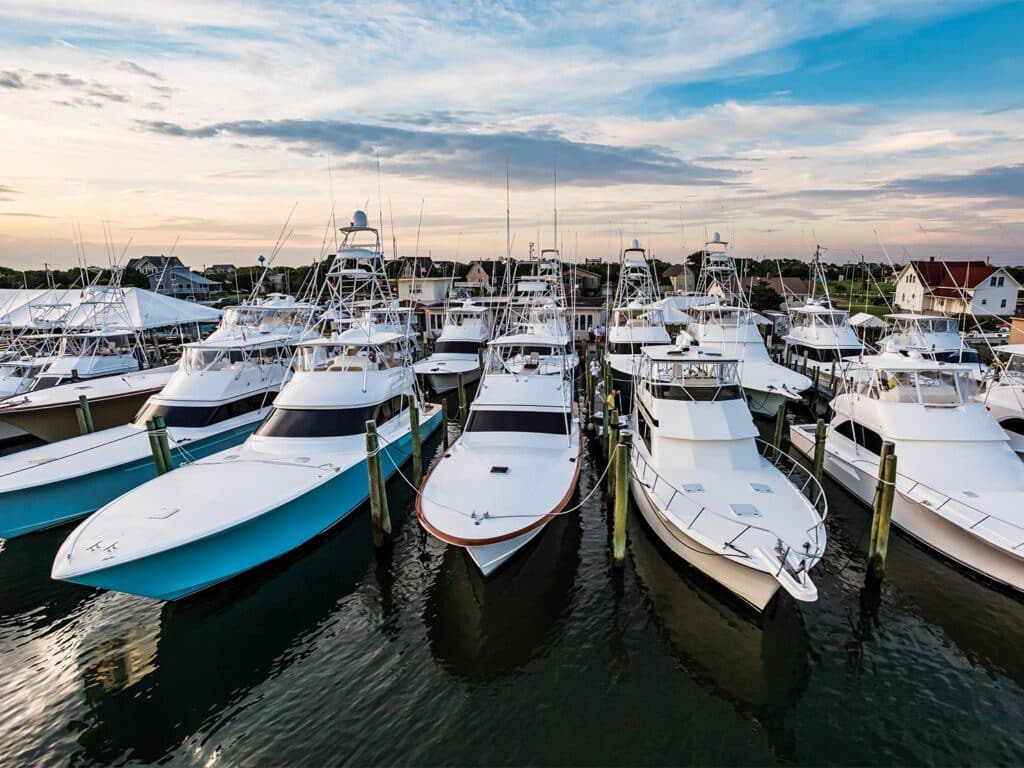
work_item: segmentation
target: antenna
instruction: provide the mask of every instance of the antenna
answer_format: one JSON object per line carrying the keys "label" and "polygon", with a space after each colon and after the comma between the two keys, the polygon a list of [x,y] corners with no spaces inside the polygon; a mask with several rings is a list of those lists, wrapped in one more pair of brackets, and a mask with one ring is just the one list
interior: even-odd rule
{"label": "antenna", "polygon": [[421,205],[418,224],[414,255],[414,274],[415,272],[416,262],[418,259],[418,250],[419,246],[422,221],[423,210],[425,198],[421,198]]}
{"label": "antenna", "polygon": [[379,220],[380,233],[383,233],[383,203],[381,187],[382,187],[381,176],[381,168],[379,148],[376,148],[376,155],[377,178],[378,194]]}
{"label": "antenna", "polygon": [[506,153],[506,258],[510,258],[511,252],[510,217],[510,188],[509,165],[509,159]]}
{"label": "antenna", "polygon": [[558,235],[558,218],[557,195],[557,145],[554,151],[554,171],[553,224],[553,247],[558,248],[559,246]]}
{"label": "antenna", "polygon": [[390,195],[389,196],[388,200],[389,206],[389,211],[390,225],[392,233],[393,259],[397,259],[397,242],[393,217],[393,212]]}

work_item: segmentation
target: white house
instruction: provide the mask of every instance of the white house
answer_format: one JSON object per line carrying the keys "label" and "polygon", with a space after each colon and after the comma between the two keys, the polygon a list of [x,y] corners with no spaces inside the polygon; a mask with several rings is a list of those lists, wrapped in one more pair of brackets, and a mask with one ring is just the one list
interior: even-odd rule
{"label": "white house", "polygon": [[1005,269],[987,264],[981,261],[930,261],[912,261],[901,270],[896,279],[894,303],[899,309],[921,313],[938,313],[953,315],[972,313],[977,316],[990,315],[1008,317],[1014,314],[1021,285]]}
{"label": "white house", "polygon": [[442,301],[446,298],[453,282],[453,276],[445,277],[400,277],[397,281],[399,301],[415,301],[421,303],[432,303]]}

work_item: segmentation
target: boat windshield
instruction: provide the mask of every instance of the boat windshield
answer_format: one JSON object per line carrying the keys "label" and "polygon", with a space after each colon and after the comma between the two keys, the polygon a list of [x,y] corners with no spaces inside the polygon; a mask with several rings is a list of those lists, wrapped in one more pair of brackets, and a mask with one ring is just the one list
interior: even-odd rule
{"label": "boat windshield", "polygon": [[972,397],[977,385],[968,372],[960,370],[927,370],[878,370],[875,375],[857,387],[859,392],[875,399],[891,402],[920,404],[928,406],[958,406]]}
{"label": "boat windshield", "polygon": [[1024,354],[1015,354],[1004,352],[997,352],[996,354],[1005,371],[1017,377],[1024,377]]}
{"label": "boat windshield", "polygon": [[259,364],[270,364],[287,360],[288,353],[286,348],[273,346],[256,349],[185,347],[182,357],[181,365],[186,372],[191,373],[225,370],[240,370],[246,363]]}
{"label": "boat windshield", "polygon": [[243,307],[230,307],[224,310],[222,327],[226,328],[235,326],[281,328],[288,328],[305,325],[311,310],[303,308],[273,308]]}
{"label": "boat windshield", "polygon": [[132,354],[132,336],[126,335],[104,336],[76,336],[71,335],[61,337],[57,352],[58,356],[81,357],[92,355],[97,356],[116,356]]}
{"label": "boat windshield", "polygon": [[327,371],[335,372],[342,371],[380,370],[397,366],[400,362],[397,348],[393,345],[371,346],[348,344],[320,343],[300,346],[296,354],[295,369],[304,372]]}
{"label": "boat windshield", "polygon": [[793,323],[794,327],[842,327],[847,325],[847,316],[845,312],[794,312]]}
{"label": "boat windshield", "polygon": [[613,320],[613,326],[634,328],[641,327],[664,326],[664,318],[661,310],[653,307],[631,308],[615,309]]}
{"label": "boat windshield", "polygon": [[742,399],[742,392],[737,374],[737,363],[733,361],[688,360],[680,361],[647,360],[642,367],[641,375],[645,384],[656,399],[663,399],[704,402]]}

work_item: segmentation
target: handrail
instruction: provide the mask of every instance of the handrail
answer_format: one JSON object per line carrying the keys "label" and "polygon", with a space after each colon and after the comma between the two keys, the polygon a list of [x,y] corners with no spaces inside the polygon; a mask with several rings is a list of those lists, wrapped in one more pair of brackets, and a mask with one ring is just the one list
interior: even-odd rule
{"label": "handrail", "polygon": [[[911,494],[916,488],[921,487],[933,493],[941,498],[942,502],[936,506],[928,505],[932,510],[937,512],[949,502],[952,501],[983,517],[969,526],[967,530],[973,530],[987,520],[995,520],[1020,531],[1024,534],[1024,526],[1010,521],[988,512],[981,510],[967,502],[952,497],[942,491],[903,474],[897,471],[896,479],[902,479],[912,485],[906,490],[902,492],[897,485],[896,490],[906,495]],[[873,463],[866,459],[854,458],[852,459],[843,459],[855,464],[863,464],[872,469]],[[1016,550],[1024,546],[1024,535],[1020,541],[1011,548]],[[873,467],[872,472],[877,471],[877,466]]]}
{"label": "handrail", "polygon": [[[744,527],[740,532],[724,545],[738,551],[748,559],[751,556],[734,545],[739,538],[750,530],[757,530],[775,537],[779,545],[784,545],[786,553],[792,549],[791,545],[782,541],[774,530],[746,522],[742,522],[722,514],[704,504],[698,502],[685,491],[678,488],[662,476],[638,450],[631,453],[634,462],[643,461],[643,468],[637,478],[643,485],[646,479],[648,470],[655,476],[654,482],[650,487],[652,492],[660,479],[674,492],[664,507],[671,512],[671,505],[677,495],[682,497],[698,511],[686,525],[686,530],[691,530],[701,516],[706,512],[735,525]],[[819,522],[806,530],[808,537],[813,539],[815,548],[813,552],[804,552],[808,557],[819,558],[825,553],[822,544],[824,537],[824,522],[827,510],[824,493],[814,481],[819,491],[819,500],[815,501],[801,491],[813,504],[815,511],[819,511],[819,505],[824,503],[825,515],[819,514]],[[785,477],[795,486],[789,478],[797,468],[804,469],[796,462],[791,462],[795,465]],[[812,474],[809,479],[814,479]]]}

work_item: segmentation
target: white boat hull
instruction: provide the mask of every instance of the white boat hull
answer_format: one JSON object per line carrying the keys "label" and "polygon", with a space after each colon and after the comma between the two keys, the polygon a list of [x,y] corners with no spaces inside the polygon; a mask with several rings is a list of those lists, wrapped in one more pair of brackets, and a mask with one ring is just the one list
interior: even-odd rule
{"label": "white boat hull", "polygon": [[646,487],[631,473],[630,483],[634,499],[648,525],[672,552],[739,597],[757,611],[763,611],[779,589],[779,582],[769,574],[740,564],[734,559],[711,551],[688,536],[679,528],[668,523],[660,513],[648,494]]}
{"label": "white boat hull", "polygon": [[796,401],[792,398],[773,392],[762,391],[744,387],[744,391],[747,398],[749,408],[752,413],[767,416],[775,416],[780,405],[784,403],[790,404]]}
{"label": "white boat hull", "polygon": [[[427,379],[431,388],[435,393],[440,394],[446,393],[455,390],[458,386],[458,373],[447,372],[445,373],[431,373],[427,374]],[[480,371],[479,367],[474,367],[462,374],[463,384],[467,384],[477,381],[480,377]]]}
{"label": "white boat hull", "polygon": [[492,544],[466,547],[466,549],[484,577],[489,576],[537,536],[546,526],[545,524],[514,538]]}
{"label": "white boat hull", "polygon": [[[1019,591],[1024,591],[1024,560],[988,543],[897,490],[893,500],[892,519],[893,525],[945,557],[989,579]],[[865,451],[862,457],[870,463],[850,463],[826,445],[824,470],[834,480],[868,506],[872,505],[877,481],[877,458]],[[813,427],[809,432],[807,426],[793,425],[790,431],[792,446],[804,454],[812,457],[814,449]]]}

